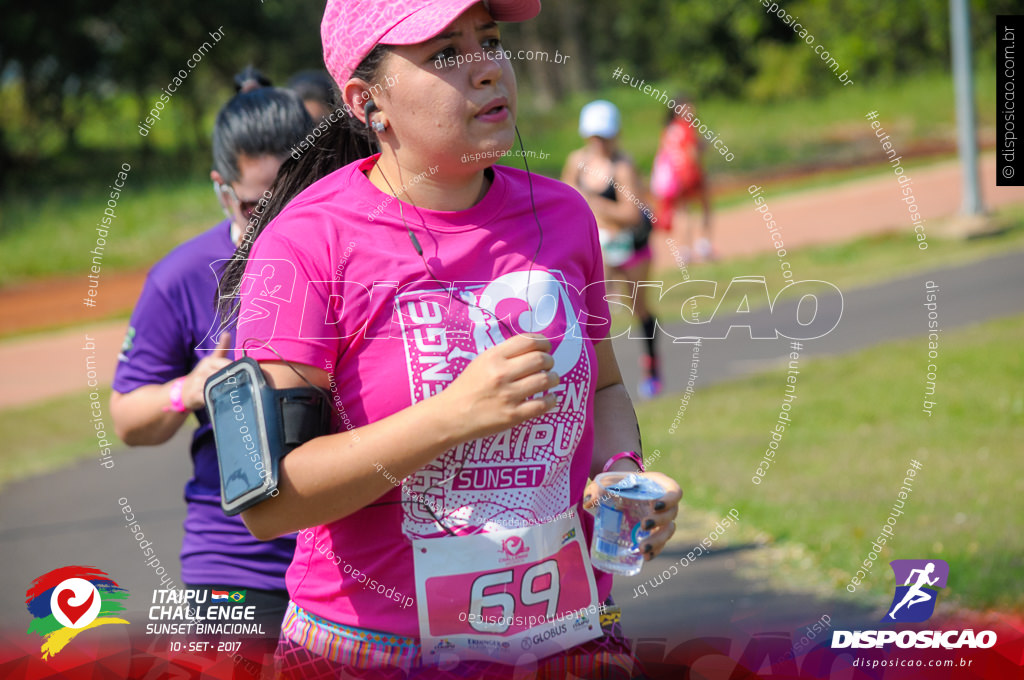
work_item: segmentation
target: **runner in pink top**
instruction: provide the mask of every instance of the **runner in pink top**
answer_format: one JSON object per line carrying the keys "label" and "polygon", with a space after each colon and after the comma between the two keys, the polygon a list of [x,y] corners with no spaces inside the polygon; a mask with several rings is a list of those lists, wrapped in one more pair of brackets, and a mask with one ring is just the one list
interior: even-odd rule
{"label": "runner in pink top", "polygon": [[[264,277],[256,289],[279,288],[271,298],[274,313],[239,326],[238,338],[266,339],[285,358],[332,373],[330,387],[335,408],[354,429],[378,421],[441,391],[476,357],[509,334],[495,322],[488,330],[479,309],[457,301],[483,298],[516,331],[536,331],[554,339],[551,355],[562,383],[553,390],[561,407],[494,436],[449,449],[438,469],[444,478],[463,470],[450,485],[431,490],[433,479],[421,470],[405,480],[413,493],[430,493],[447,525],[462,534],[473,528],[500,529],[536,524],[570,510],[570,499],[581,500],[591,461],[572,452],[593,450],[593,403],[596,380],[593,341],[608,336],[608,308],[601,283],[600,257],[593,221],[582,198],[567,195],[562,184],[543,177],[533,177],[536,208],[551,225],[585,221],[584,238],[546,238],[534,264],[538,235],[530,205],[518,197],[530,194],[526,172],[495,165],[493,183],[482,200],[467,210],[451,213],[420,208],[409,225],[431,259],[431,271],[444,285],[431,280],[405,229],[395,201],[375,187],[363,173],[373,167],[376,157],[349,165],[310,186],[262,234],[252,252],[248,275]],[[339,567],[316,550],[331,549],[347,563],[411,598],[415,595],[410,538],[446,535],[416,504],[394,504],[358,509],[345,520],[314,529],[314,538],[300,541],[287,580],[292,601],[318,616],[409,636],[419,634],[415,609],[398,601],[381,603],[380,594],[349,578],[338,588]],[[516,295],[529,279],[533,298],[552,293],[549,319],[525,320],[526,303]],[[243,316],[268,303],[265,297],[242,305]],[[269,349],[249,349],[256,360],[276,359]],[[518,472],[487,478],[494,466],[510,466]],[[402,492],[394,487],[381,501],[402,501]],[[602,600],[610,594],[610,577],[598,589]],[[387,205],[372,222],[367,219],[379,205]],[[325,216],[322,205],[338,206]]]}
{"label": "runner in pink top", "polygon": [[[541,676],[586,675],[633,667],[628,648],[603,612],[612,580],[590,566],[588,550],[592,520],[581,510],[590,478],[604,469],[637,471],[637,463],[622,451],[640,451],[639,429],[608,338],[609,321],[595,221],[582,197],[559,182],[491,163],[513,144],[516,103],[515,77],[502,52],[495,20],[526,20],[540,11],[537,0],[418,2],[331,0],[324,18],[325,61],[354,117],[341,119],[296,161],[282,167],[268,214],[276,217],[239,251],[225,276],[226,290],[241,286],[236,346],[256,358],[275,387],[302,386],[304,378],[331,392],[337,433],[311,440],[281,460],[280,494],[243,512],[252,534],[264,539],[299,530],[296,554],[286,578],[291,600],[277,654],[282,672],[291,677],[333,677],[373,669],[397,668],[428,678],[440,663],[470,677],[508,674],[516,664],[535,664]],[[647,473],[669,491],[650,520],[647,555],[656,556],[671,535],[681,493],[676,483],[660,473]],[[355,140],[369,128],[382,153],[359,160]]]}

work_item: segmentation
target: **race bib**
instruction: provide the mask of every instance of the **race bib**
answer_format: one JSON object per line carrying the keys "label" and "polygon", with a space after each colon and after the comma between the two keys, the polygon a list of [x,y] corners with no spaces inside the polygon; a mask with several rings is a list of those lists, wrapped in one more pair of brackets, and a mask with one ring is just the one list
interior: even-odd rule
{"label": "race bib", "polygon": [[413,540],[416,591],[423,663],[436,664],[455,659],[492,661],[511,665],[530,662],[564,651],[602,635],[598,610],[596,584],[577,514],[541,525],[466,536]]}

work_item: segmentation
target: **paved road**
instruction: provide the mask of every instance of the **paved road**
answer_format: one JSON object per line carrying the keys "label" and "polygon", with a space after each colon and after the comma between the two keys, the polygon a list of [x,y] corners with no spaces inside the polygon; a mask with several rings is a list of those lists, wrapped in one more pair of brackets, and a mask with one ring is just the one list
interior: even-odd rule
{"label": "paved road", "polygon": [[[181,433],[164,446],[116,452],[116,468],[107,471],[91,459],[60,471],[11,485],[0,497],[0,571],[9,587],[0,590],[0,625],[25,626],[22,588],[42,572],[63,564],[94,564],[110,570],[131,593],[150,592],[158,583],[123,523],[118,498],[127,498],[162,563],[180,583],[176,565],[182,534],[182,484],[188,475],[187,436]],[[633,599],[633,586],[677,559],[690,548],[682,540],[646,568],[642,579],[620,579],[615,594],[623,609],[631,637],[669,639],[669,645],[718,630],[794,630],[824,615],[867,623],[878,613],[812,597],[766,592],[736,575],[734,567],[755,545],[710,554],[683,570],[652,597]],[[938,282],[940,324],[946,331],[991,318],[1024,313],[1024,253],[1018,252],[965,266],[942,269],[844,293],[841,320],[835,330],[817,340],[805,341],[802,357],[844,353],[894,339],[921,336],[926,330],[924,299],[925,280]],[[699,386],[703,386],[766,369],[781,362],[788,341],[742,339],[734,332],[726,340],[704,341]],[[686,383],[682,365],[689,362],[689,346],[671,343],[663,337],[667,389],[678,390]],[[618,338],[615,348],[632,390],[640,343]],[[792,318],[795,301],[778,305],[779,318]],[[711,324],[711,336],[731,323],[724,318]],[[822,310],[835,309],[839,299],[821,299]],[[685,335],[681,324],[667,325],[668,333]],[[753,314],[754,324],[761,324],[768,310]],[[135,601],[130,606],[139,612],[146,603]]]}
{"label": "paved road", "polygon": [[[932,280],[938,287],[938,312],[941,329],[947,329],[1024,312],[1024,252],[1015,252],[973,263],[920,273],[864,288],[844,292],[841,299],[829,296],[818,301],[821,311],[806,333],[809,338],[825,329],[818,321],[833,318],[841,312],[841,318],[836,328],[819,339],[803,341],[802,358],[846,353],[886,341],[925,335],[928,329],[925,304],[925,283]],[[747,331],[737,328],[723,340],[702,341],[699,385],[707,385],[781,365],[789,349],[789,340],[751,340]],[[659,347],[665,357],[665,392],[681,391],[685,387],[687,378],[692,349],[689,345],[673,342],[667,334],[660,336]],[[797,300],[781,301],[774,311],[763,308],[752,313],[746,323],[761,329],[773,318],[789,325],[796,316]],[[695,332],[693,326],[669,325],[669,332],[678,337],[693,333],[715,338],[724,335],[735,318],[713,319],[706,330]],[[636,368],[642,348],[640,342],[617,339],[615,346],[618,360],[624,371]],[[811,302],[808,298],[800,316],[806,321],[811,315]],[[634,381],[627,381],[635,398]]]}

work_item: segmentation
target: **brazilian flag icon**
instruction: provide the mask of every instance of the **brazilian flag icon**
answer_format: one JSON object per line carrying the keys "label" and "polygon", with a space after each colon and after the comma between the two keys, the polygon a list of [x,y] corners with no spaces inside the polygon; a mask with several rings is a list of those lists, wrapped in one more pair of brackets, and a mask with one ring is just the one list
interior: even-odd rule
{"label": "brazilian flag icon", "polygon": [[237,603],[243,603],[245,600],[247,591],[243,590],[244,591],[231,591],[229,597],[230,600]]}

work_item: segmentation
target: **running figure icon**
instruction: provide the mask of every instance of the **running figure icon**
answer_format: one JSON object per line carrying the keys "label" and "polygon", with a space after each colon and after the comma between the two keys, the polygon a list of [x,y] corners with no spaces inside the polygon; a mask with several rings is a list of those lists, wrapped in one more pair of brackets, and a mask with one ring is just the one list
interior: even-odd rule
{"label": "running figure icon", "polygon": [[[923,585],[934,586],[939,580],[938,575],[933,579],[928,578],[935,571],[935,564],[931,561],[922,569],[917,569],[911,570],[903,586],[911,585],[910,589],[906,593],[902,600],[889,612],[888,616],[894,620],[896,611],[906,604],[908,609],[916,604],[929,601],[935,596],[930,593],[923,590]],[[917,581],[912,585],[910,583],[916,573],[918,574]]]}

